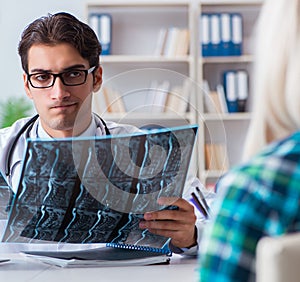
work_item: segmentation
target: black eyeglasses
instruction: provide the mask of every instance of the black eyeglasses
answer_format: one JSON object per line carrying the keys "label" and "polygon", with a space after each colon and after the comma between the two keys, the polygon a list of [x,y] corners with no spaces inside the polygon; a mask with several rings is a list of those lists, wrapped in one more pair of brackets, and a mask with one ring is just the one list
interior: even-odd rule
{"label": "black eyeglasses", "polygon": [[44,72],[29,74],[27,72],[27,77],[30,84],[33,88],[49,88],[53,86],[57,77],[59,77],[64,85],[69,86],[75,86],[84,84],[86,81],[88,73],[89,74],[95,70],[96,66],[94,66],[87,70],[84,70],[74,69],[55,74],[54,73]]}

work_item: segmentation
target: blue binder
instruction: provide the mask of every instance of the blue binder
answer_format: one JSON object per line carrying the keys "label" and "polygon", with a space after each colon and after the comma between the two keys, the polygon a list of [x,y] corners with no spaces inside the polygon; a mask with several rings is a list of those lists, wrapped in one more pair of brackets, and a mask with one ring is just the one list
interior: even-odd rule
{"label": "blue binder", "polygon": [[242,55],[243,32],[242,15],[239,13],[202,13],[200,17],[200,29],[200,34],[202,53],[202,57],[215,56],[238,56]]}
{"label": "blue binder", "polygon": [[202,52],[202,56],[205,57],[210,56],[210,29],[209,25],[210,19],[209,20],[210,16],[211,15],[203,13],[200,17],[200,26],[199,30],[201,31],[200,34],[201,44]]}
{"label": "blue binder", "polygon": [[89,16],[89,23],[90,25],[97,35],[100,42],[102,46],[102,55],[110,55],[111,53],[112,30],[112,18],[110,14],[104,13],[91,13]]}
{"label": "blue binder", "polygon": [[112,19],[111,15],[107,14],[99,14],[99,19],[100,33],[100,37],[99,39],[102,46],[102,55],[110,55],[111,53],[111,49],[112,29]]}
{"label": "blue binder", "polygon": [[229,13],[221,13],[220,15],[221,35],[221,42],[220,55],[225,56],[230,56],[232,51],[231,40],[232,40],[231,27],[231,17]]}
{"label": "blue binder", "polygon": [[231,13],[231,24],[232,44],[232,52],[231,50],[232,55],[237,56],[238,56],[242,55],[242,51],[243,33],[243,29],[242,18],[241,14],[237,13],[233,13],[232,15]]}
{"label": "blue binder", "polygon": [[223,73],[224,87],[226,99],[228,110],[229,113],[234,113],[238,112],[238,100],[236,84],[236,71],[230,70]]}
{"label": "blue binder", "polygon": [[236,73],[236,79],[238,102],[238,111],[241,112],[245,112],[246,110],[246,106],[248,98],[248,91],[249,93],[248,86],[248,75],[246,71],[244,70],[238,70]]}
{"label": "blue binder", "polygon": [[220,56],[221,54],[221,33],[220,26],[221,28],[220,21],[220,15],[218,14],[211,14],[210,17],[210,30],[211,38],[209,46],[210,46],[210,55],[213,56]]}

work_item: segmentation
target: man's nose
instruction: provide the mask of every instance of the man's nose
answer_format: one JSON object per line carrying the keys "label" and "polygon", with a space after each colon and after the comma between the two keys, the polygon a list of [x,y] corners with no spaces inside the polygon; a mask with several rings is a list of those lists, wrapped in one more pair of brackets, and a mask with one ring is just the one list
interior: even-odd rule
{"label": "man's nose", "polygon": [[51,97],[55,99],[62,100],[66,97],[70,96],[70,94],[67,90],[67,88],[63,83],[60,77],[56,77],[56,78],[51,90],[52,90]]}

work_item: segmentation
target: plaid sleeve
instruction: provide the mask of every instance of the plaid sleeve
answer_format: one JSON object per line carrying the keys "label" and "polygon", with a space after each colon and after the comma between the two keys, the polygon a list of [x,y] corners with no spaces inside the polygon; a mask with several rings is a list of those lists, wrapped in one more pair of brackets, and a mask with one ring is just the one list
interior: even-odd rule
{"label": "plaid sleeve", "polygon": [[255,277],[255,250],[258,241],[261,237],[279,235],[288,232],[299,230],[299,191],[300,171],[299,166],[295,161],[276,156],[267,158],[260,156],[247,166],[238,168],[227,174],[217,185],[220,194],[220,198],[215,209],[216,217],[212,220],[211,224],[204,233],[200,248],[200,282],[211,281],[217,282],[250,281]]}

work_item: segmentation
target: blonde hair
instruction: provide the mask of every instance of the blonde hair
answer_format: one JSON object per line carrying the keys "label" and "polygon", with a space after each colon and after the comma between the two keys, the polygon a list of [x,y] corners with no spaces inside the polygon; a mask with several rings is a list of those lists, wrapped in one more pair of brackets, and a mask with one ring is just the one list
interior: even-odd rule
{"label": "blonde hair", "polygon": [[256,40],[254,66],[253,90],[252,94],[254,98],[253,105],[253,114],[245,144],[244,153],[244,158],[246,159],[252,156],[269,143],[287,136],[300,128],[300,0],[266,0],[261,11],[256,29]]}

